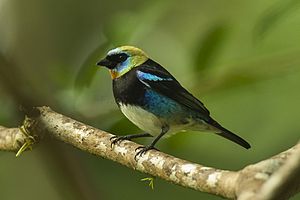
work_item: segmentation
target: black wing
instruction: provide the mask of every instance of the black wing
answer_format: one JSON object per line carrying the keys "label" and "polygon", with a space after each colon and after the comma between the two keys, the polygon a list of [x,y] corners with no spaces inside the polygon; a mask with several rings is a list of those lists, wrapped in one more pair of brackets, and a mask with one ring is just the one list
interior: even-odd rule
{"label": "black wing", "polygon": [[184,88],[180,84],[169,72],[157,63],[150,59],[144,63],[136,68],[137,77],[143,84],[159,93],[168,97],[181,104],[195,111],[199,112],[205,116],[209,116],[209,111],[205,107],[203,103],[196,98]]}
{"label": "black wing", "polygon": [[249,143],[240,137],[233,133],[223,127],[209,116],[209,111],[205,107],[203,103],[201,102],[181,86],[179,82],[165,69],[157,63],[149,59],[148,61],[141,65],[136,68],[136,74],[139,81],[146,86],[159,93],[170,98],[179,103],[195,111],[200,113],[205,121],[220,130],[217,134],[230,140],[248,149],[251,147]]}

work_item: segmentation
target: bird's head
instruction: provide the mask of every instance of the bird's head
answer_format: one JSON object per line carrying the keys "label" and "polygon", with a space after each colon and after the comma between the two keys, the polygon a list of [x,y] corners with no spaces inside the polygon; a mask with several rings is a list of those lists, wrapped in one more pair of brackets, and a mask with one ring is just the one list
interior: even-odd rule
{"label": "bird's head", "polygon": [[148,56],[141,49],[131,46],[123,46],[112,49],[108,52],[105,58],[98,62],[97,65],[102,66],[104,66],[109,69],[112,79],[114,79],[120,77],[129,71],[133,68],[142,64],[148,59]]}

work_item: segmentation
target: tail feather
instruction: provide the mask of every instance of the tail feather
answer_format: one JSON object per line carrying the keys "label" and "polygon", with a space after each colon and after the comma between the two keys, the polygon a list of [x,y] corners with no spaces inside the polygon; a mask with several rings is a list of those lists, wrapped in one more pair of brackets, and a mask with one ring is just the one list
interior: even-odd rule
{"label": "tail feather", "polygon": [[245,140],[239,136],[235,134],[223,127],[218,123],[214,120],[212,120],[210,124],[222,132],[217,132],[217,134],[223,137],[232,141],[233,142],[234,142],[247,149],[251,148],[251,145]]}

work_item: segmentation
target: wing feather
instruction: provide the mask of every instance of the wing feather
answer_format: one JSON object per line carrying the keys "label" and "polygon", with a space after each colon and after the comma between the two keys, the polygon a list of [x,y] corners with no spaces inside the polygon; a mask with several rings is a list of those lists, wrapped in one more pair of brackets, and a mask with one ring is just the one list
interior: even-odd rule
{"label": "wing feather", "polygon": [[170,98],[182,105],[183,105],[191,109],[207,116],[209,116],[209,111],[205,108],[204,104],[195,97],[184,88],[181,85],[167,70],[162,67],[157,63],[149,59],[148,61],[136,68],[136,73],[138,80],[144,84],[145,86],[150,88],[157,92]]}

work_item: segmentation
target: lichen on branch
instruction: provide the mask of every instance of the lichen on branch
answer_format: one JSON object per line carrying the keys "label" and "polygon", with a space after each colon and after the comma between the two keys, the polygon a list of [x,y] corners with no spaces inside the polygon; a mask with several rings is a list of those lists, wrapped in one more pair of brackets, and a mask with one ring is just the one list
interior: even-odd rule
{"label": "lichen on branch", "polygon": [[[287,169],[299,169],[300,161],[296,162],[300,155],[300,143],[284,152],[263,161],[247,166],[239,171],[232,171],[217,169],[186,161],[155,150],[151,150],[144,155],[135,160],[136,150],[140,145],[130,141],[124,141],[111,147],[111,143],[110,138],[114,135],[87,125],[55,112],[48,107],[37,107],[35,115],[27,117],[23,125],[26,134],[18,128],[10,128],[0,127],[0,150],[17,151],[31,137],[40,139],[33,142],[39,142],[43,134],[47,134],[58,140],[65,142],[89,153],[114,161],[131,168],[188,188],[221,196],[230,199],[248,200],[253,199],[262,199],[262,195],[271,191],[273,186],[268,186],[273,177],[282,177],[281,173],[285,174]],[[300,191],[300,179],[288,173],[284,175],[284,177],[289,177],[287,181],[283,178],[280,187],[284,188],[286,192],[280,193],[281,197],[289,197]],[[289,191],[291,181],[293,184],[293,190]],[[281,199],[277,197],[269,197],[269,199]],[[276,183],[273,187],[279,187]],[[297,160],[292,162],[291,160]]]}

